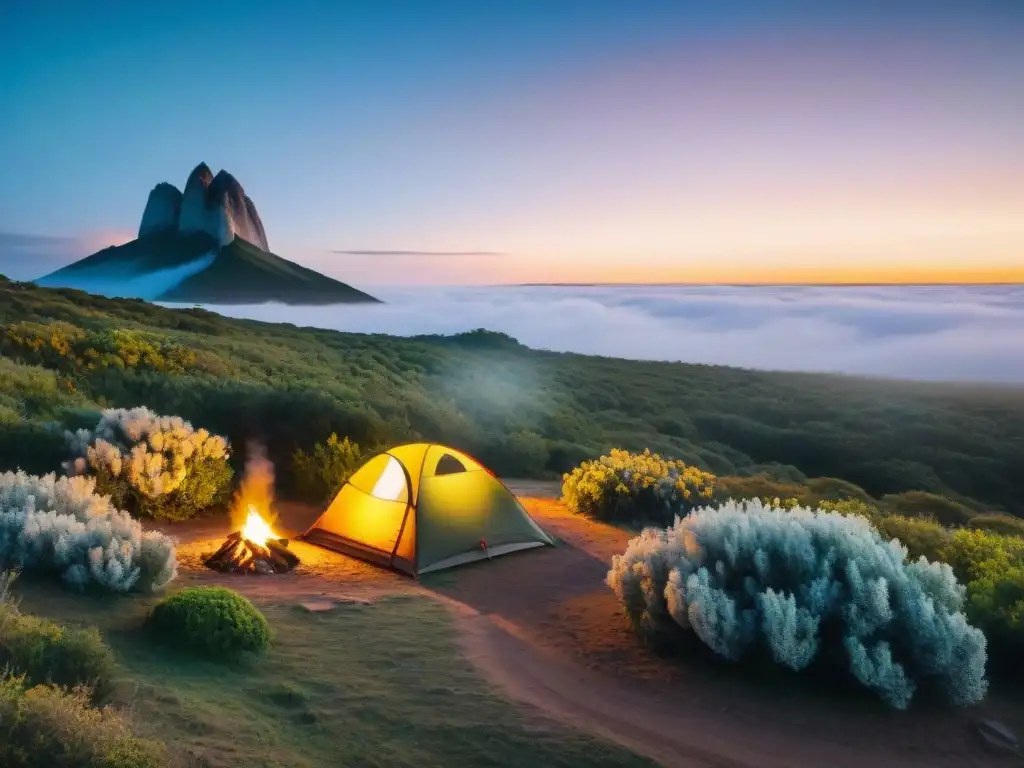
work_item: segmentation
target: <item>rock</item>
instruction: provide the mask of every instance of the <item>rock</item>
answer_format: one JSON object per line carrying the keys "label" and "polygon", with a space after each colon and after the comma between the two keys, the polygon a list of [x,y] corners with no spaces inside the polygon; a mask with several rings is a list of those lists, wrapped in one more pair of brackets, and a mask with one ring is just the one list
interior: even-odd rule
{"label": "rock", "polygon": [[256,559],[253,564],[253,568],[257,573],[265,575],[274,573],[274,569],[272,565],[265,560],[261,559]]}
{"label": "rock", "polygon": [[225,170],[220,170],[215,177],[205,163],[200,163],[189,175],[182,198],[178,220],[178,228],[182,233],[203,232],[215,238],[220,246],[227,245],[237,236],[264,250],[269,251],[266,235],[255,206],[235,177]]}
{"label": "rock", "polygon": [[207,213],[207,191],[213,180],[213,175],[206,163],[201,163],[189,174],[183,193],[178,224],[178,230],[184,233],[209,231],[209,217]]}
{"label": "rock", "polygon": [[354,597],[335,597],[335,602],[343,604],[354,604],[370,606],[371,605],[371,601],[367,599]]}
{"label": "rock", "polygon": [[139,228],[138,235],[140,237],[156,232],[173,229],[178,226],[183,195],[174,185],[165,182],[161,182],[155,186],[149,195]]}
{"label": "rock", "polygon": [[371,605],[371,601],[362,598],[350,597],[337,597],[329,599],[313,600],[299,603],[300,606],[310,612],[326,612],[332,610],[340,605],[362,605],[367,606]]}
{"label": "rock", "polygon": [[1020,754],[1020,745],[1016,736],[1005,725],[998,721],[990,719],[982,719],[977,724],[977,730],[983,741],[989,746],[1000,751],[1016,754]]}
{"label": "rock", "polygon": [[331,601],[309,601],[298,604],[303,608],[310,612],[326,612],[332,610],[336,605]]}
{"label": "rock", "polygon": [[260,218],[253,202],[247,195],[245,198],[245,205],[250,223],[250,225],[253,229],[253,234],[257,239],[250,241],[257,244],[262,243],[263,249],[269,251],[269,247],[264,228]]}

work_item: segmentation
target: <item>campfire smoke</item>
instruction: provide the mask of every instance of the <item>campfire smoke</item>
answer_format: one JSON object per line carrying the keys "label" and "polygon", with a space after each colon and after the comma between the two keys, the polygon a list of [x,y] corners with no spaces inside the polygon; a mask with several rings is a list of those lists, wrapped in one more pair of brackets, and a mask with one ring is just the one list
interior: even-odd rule
{"label": "campfire smoke", "polygon": [[247,461],[245,471],[231,508],[231,519],[236,530],[228,536],[219,549],[204,562],[208,568],[224,572],[256,573],[263,574],[287,572],[299,564],[299,559],[287,549],[288,540],[279,536],[273,531],[273,521],[277,519],[274,508],[274,467],[260,447],[252,447]]}
{"label": "campfire smoke", "polygon": [[[276,518],[274,507],[274,465],[267,457],[261,446],[251,446],[244,473],[232,503],[231,516],[234,529],[243,528],[250,523],[254,515],[264,521],[266,538],[274,538],[271,527]],[[255,527],[251,532],[253,536],[249,537],[257,543],[263,543],[258,540],[261,531]]]}

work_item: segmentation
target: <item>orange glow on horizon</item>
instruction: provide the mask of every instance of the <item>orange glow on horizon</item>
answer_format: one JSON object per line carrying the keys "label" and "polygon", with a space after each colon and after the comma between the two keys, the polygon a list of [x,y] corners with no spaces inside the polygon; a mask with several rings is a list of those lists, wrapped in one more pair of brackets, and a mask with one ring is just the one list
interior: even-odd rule
{"label": "orange glow on horizon", "polygon": [[751,284],[755,285],[792,284],[860,285],[864,284],[901,285],[926,284],[1024,284],[1024,266],[1017,267],[937,269],[922,267],[819,267],[815,268],[754,266],[747,264],[733,266],[697,268],[690,266],[677,270],[653,269],[649,279],[636,269],[618,269],[612,268],[590,271],[591,278],[560,277],[556,279],[521,281],[531,283],[621,284]]}

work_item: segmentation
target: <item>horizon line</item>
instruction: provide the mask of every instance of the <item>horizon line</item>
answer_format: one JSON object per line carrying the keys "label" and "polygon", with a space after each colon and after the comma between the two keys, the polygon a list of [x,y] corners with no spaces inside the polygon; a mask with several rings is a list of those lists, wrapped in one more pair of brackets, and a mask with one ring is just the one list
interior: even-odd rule
{"label": "horizon line", "polygon": [[490,287],[679,287],[811,287],[919,287],[942,286],[977,286],[981,287],[1010,286],[1024,286],[1024,279],[1018,280],[975,281],[967,280],[907,281],[750,281],[745,282],[725,281],[639,281],[622,282],[614,281],[563,282],[559,281],[508,283],[493,283]]}

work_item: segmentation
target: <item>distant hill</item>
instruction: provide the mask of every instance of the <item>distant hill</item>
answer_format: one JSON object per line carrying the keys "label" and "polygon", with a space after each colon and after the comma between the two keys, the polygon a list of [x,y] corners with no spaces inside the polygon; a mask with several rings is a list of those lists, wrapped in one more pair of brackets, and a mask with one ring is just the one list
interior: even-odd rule
{"label": "distant hill", "polygon": [[163,181],[151,190],[136,239],[124,245],[109,247],[34,281],[40,286],[74,288],[105,296],[185,303],[246,304],[274,302],[310,305],[349,303],[380,303],[377,299],[346,284],[285,259],[269,251],[266,235],[255,205],[232,175],[222,170],[215,176],[203,162],[190,173],[184,192]]}

